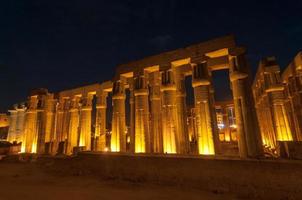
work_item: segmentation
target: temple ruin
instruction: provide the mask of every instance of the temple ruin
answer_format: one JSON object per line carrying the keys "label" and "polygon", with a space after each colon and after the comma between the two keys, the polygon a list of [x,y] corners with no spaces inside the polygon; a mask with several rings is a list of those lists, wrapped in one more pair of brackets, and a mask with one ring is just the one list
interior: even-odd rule
{"label": "temple ruin", "polygon": [[[302,56],[301,51],[282,75],[274,57],[261,60],[254,84],[250,73],[250,69],[245,57],[246,51],[244,47],[236,45],[233,35],[219,38],[119,65],[112,80],[50,94],[46,89],[33,90],[28,98],[26,105],[16,105],[10,112],[11,124],[8,137],[10,142],[22,143],[21,152],[44,154],[63,154],[70,155],[80,151],[88,151],[159,154],[180,154],[225,155],[225,142],[231,142],[238,149],[237,154],[242,158],[253,157],[261,157],[266,149],[277,154],[278,141],[301,141],[302,115],[301,99],[302,83]],[[216,108],[227,109],[226,104],[219,104],[215,103],[212,73],[218,70],[228,70],[233,99],[228,105],[232,105],[231,113],[227,119],[224,110],[219,116]],[[194,104],[190,109],[186,102],[186,77],[192,77],[191,86],[194,92]]]}

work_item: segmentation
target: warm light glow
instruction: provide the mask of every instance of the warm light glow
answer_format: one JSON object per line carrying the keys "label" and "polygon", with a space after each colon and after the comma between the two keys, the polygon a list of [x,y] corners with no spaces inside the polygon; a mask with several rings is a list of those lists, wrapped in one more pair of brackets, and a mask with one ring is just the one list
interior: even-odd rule
{"label": "warm light glow", "polygon": [[221,142],[225,141],[225,136],[222,132],[220,135],[219,133],[219,139]]}
{"label": "warm light glow", "polygon": [[37,153],[37,143],[35,142],[33,142],[32,146],[31,153]]}
{"label": "warm light glow", "polygon": [[176,149],[175,132],[172,130],[175,130],[171,127],[167,126],[163,131],[163,138],[164,152],[169,154],[176,153]]}
{"label": "warm light glow", "polygon": [[197,104],[197,112],[198,116],[197,123],[198,121],[197,131],[198,139],[197,137],[198,146],[198,150],[199,154],[206,155],[213,155],[215,154],[213,137],[211,123],[210,111],[208,101]]}
{"label": "warm light glow", "polygon": [[119,149],[119,145],[117,144],[115,144],[111,142],[111,152],[119,152],[120,150]]}
{"label": "warm light glow", "polygon": [[218,124],[218,128],[221,129],[225,128],[224,127],[224,124],[222,123],[220,124]]}
{"label": "warm light glow", "polygon": [[79,142],[79,146],[85,146],[85,142],[83,138],[81,137]]}
{"label": "warm light glow", "polygon": [[20,153],[25,153],[25,142],[22,142],[21,146],[21,150]]}
{"label": "warm light glow", "polygon": [[105,147],[104,150],[106,152],[108,152],[109,148],[108,150],[108,147]]}
{"label": "warm light glow", "polygon": [[276,124],[277,138],[278,141],[291,141],[293,140],[291,132],[289,125],[288,120],[284,106],[285,105],[275,105],[274,108],[274,115]]}
{"label": "warm light glow", "polygon": [[230,135],[228,131],[226,131],[225,134],[225,140],[226,142],[230,142],[231,140],[231,139]]}
{"label": "warm light glow", "polygon": [[237,125],[235,124],[231,124],[230,127],[233,128],[237,128]]}
{"label": "warm light glow", "polygon": [[120,151],[119,138],[119,133],[118,135],[116,131],[112,131],[111,134],[111,143],[110,148],[111,152],[118,152]]}
{"label": "warm light glow", "polygon": [[130,137],[128,135],[127,139],[127,143],[130,143]]}

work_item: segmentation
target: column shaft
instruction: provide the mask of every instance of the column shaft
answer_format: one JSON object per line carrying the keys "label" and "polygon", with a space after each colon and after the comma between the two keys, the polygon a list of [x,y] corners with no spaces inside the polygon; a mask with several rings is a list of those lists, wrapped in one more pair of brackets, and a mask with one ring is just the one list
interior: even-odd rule
{"label": "column shaft", "polygon": [[22,138],[24,133],[24,130],[25,116],[26,108],[23,106],[25,105],[22,105],[23,107],[17,109],[17,116],[16,133],[16,137],[15,139],[17,143],[18,143],[22,142]]}
{"label": "column shaft", "polygon": [[177,136],[177,145],[178,153],[183,154],[187,154],[189,151],[189,137],[187,123],[187,119],[186,100],[185,79],[185,78],[184,74],[179,71],[181,70],[176,69],[175,70],[174,75],[175,73],[176,94],[177,117],[177,131],[178,129]]}
{"label": "column shaft", "polygon": [[79,146],[84,146],[86,151],[87,150],[90,151],[91,149],[91,120],[92,102],[92,98],[93,97],[90,96],[82,98],[82,102],[83,102],[81,109],[80,126],[80,135]]}
{"label": "column shaft", "polygon": [[98,96],[96,111],[96,136],[98,137],[97,142],[97,151],[106,151],[106,119],[107,97],[107,93],[103,92]]}
{"label": "column shaft", "polygon": [[252,98],[251,86],[250,81],[248,78],[248,71],[245,59],[243,54],[244,50],[240,48],[230,50],[230,77],[232,88],[234,101],[236,121],[237,127],[237,131],[239,138],[238,144],[239,148],[239,152],[241,157],[256,157],[262,155],[262,149],[261,140],[259,132],[259,128],[256,119],[256,115]]}
{"label": "column shaft", "polygon": [[73,153],[74,147],[76,147],[78,146],[79,128],[79,118],[80,120],[79,112],[80,114],[79,107],[79,102],[80,98],[79,97],[75,97],[72,99],[71,106],[71,107],[69,111],[70,115],[69,126],[68,137],[67,144],[67,148],[66,153],[69,155]]}
{"label": "column shaft", "polygon": [[135,152],[138,153],[150,153],[150,142],[149,121],[149,114],[148,89],[146,88],[145,77],[141,76],[139,76],[135,78],[135,88],[134,92],[135,100]]}
{"label": "column shaft", "polygon": [[175,84],[172,70],[167,70],[169,71],[163,71],[162,74],[161,96],[162,102],[162,123],[163,145],[163,149],[164,153],[177,153],[177,144],[176,140],[177,130],[177,116],[176,95],[176,88]]}
{"label": "column shaft", "polygon": [[155,153],[163,153],[163,142],[161,114],[161,103],[160,82],[160,73],[161,72],[157,71],[150,74],[150,99],[151,107],[150,105],[151,116],[150,129],[151,151]]}
{"label": "column shaft", "polygon": [[213,118],[217,116],[213,114],[214,104],[212,97],[210,76],[207,65],[206,60],[197,61],[197,63],[193,65],[193,73],[192,84],[194,88],[195,108],[196,114],[197,136],[197,140],[198,150],[199,154],[211,155],[215,155],[214,136],[214,132],[216,129],[216,119]]}
{"label": "column shaft", "polygon": [[135,104],[134,87],[134,82],[133,78],[129,81],[130,97],[129,101],[130,105],[130,152],[133,153],[135,152]]}
{"label": "column shaft", "polygon": [[15,110],[9,110],[10,114],[9,119],[9,129],[7,139],[8,142],[13,143],[15,140],[16,142],[17,126],[17,111],[16,109],[18,108],[13,109]]}
{"label": "column shaft", "polygon": [[126,152],[126,134],[125,113],[125,94],[123,82],[119,81],[118,81],[114,83],[113,89],[112,106],[113,104],[112,123],[111,146],[111,151],[116,152]]}

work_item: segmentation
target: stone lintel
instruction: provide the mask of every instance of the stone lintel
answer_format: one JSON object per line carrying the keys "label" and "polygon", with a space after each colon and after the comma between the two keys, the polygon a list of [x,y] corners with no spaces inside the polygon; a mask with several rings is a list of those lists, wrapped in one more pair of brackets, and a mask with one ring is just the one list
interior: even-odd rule
{"label": "stone lintel", "polygon": [[143,96],[148,95],[148,90],[146,89],[137,89],[135,90],[134,91],[134,96]]}
{"label": "stone lintel", "polygon": [[211,84],[211,82],[207,79],[193,79],[192,84],[193,87],[203,86],[207,86]]}
{"label": "stone lintel", "polygon": [[237,71],[235,71],[230,74],[230,78],[231,82],[241,79],[244,79],[248,77],[248,74],[246,73],[241,72]]}

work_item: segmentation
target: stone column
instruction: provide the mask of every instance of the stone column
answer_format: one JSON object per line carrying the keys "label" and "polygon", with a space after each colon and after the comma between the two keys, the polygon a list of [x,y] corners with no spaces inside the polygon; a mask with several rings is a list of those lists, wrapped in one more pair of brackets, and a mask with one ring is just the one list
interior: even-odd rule
{"label": "stone column", "polygon": [[52,143],[54,140],[54,125],[55,115],[56,101],[53,96],[54,95],[49,95],[45,103],[44,118],[45,122],[43,124],[43,131],[45,132],[45,136],[44,141],[47,148],[45,146],[45,153],[51,153],[51,147]]}
{"label": "stone column", "polygon": [[22,138],[24,134],[24,129],[25,115],[26,109],[24,105],[21,105],[21,107],[17,109],[17,116],[16,133],[16,137],[15,139],[17,143],[18,143],[22,142]]}
{"label": "stone column", "polygon": [[[267,93],[269,100],[272,113],[273,122],[273,126],[275,130],[277,140],[280,141],[291,141],[293,140],[292,135],[289,124],[287,112],[285,109],[285,104],[284,106],[285,101],[284,92],[284,87],[281,82],[280,73],[279,75],[280,70],[276,63],[274,58],[267,58],[262,60],[261,64],[264,69],[265,69],[264,75],[264,79],[266,87],[265,93],[266,92]],[[268,64],[272,62],[274,62],[272,65]]]}
{"label": "stone column", "polygon": [[295,131],[296,129],[295,139],[298,141],[302,141],[302,51],[300,51],[296,56],[294,59],[295,73],[296,92],[295,98],[293,99],[295,102],[295,104],[293,105],[295,112],[294,112],[296,117],[295,118]]}
{"label": "stone column", "polygon": [[[213,122],[212,121],[213,136],[214,144],[215,154],[218,155],[222,153],[221,148],[219,137],[219,131],[218,127],[216,111],[215,104],[215,93],[213,85],[211,75],[212,77],[211,72],[209,72],[210,76],[211,83],[210,92],[210,105],[211,105],[210,109]],[[230,140],[231,138],[231,131],[230,134]]]}
{"label": "stone column", "polygon": [[92,96],[89,94],[86,95],[88,96],[82,97],[81,101],[82,105],[81,106],[81,110],[80,115],[81,113],[80,120],[80,133],[79,146],[84,147],[85,147],[85,150],[90,151],[91,149],[91,120],[92,102]]}
{"label": "stone column", "polygon": [[150,129],[150,133],[151,139],[150,137],[151,143],[151,151],[155,153],[163,153],[163,142],[161,114],[161,99],[160,82],[161,84],[160,76],[160,72],[158,71],[154,71],[156,72],[152,72],[149,76],[150,88],[150,101],[151,107],[150,105],[151,116]]}
{"label": "stone column", "polygon": [[258,88],[254,89],[254,93],[255,105],[258,121],[259,127],[261,131],[260,130],[261,133],[262,143],[266,148],[275,150],[276,148],[276,139],[272,118],[271,110],[267,95],[263,89],[264,87],[263,81],[259,81]]}
{"label": "stone column", "polygon": [[112,120],[112,124],[111,145],[111,151],[116,152],[126,152],[126,134],[125,113],[125,101],[126,95],[125,97],[124,83],[120,80],[119,80],[114,83],[113,89],[112,102],[113,107]]}
{"label": "stone column", "polygon": [[55,139],[53,143],[52,152],[53,154],[58,153],[65,153],[66,151],[67,144],[66,143],[68,137],[69,129],[69,121],[70,115],[69,111],[70,105],[70,99],[66,97],[62,97],[64,98],[60,98],[58,106],[57,105],[57,110],[55,124]]}
{"label": "stone column", "polygon": [[243,48],[235,48],[229,50],[230,70],[230,78],[234,101],[236,121],[237,127],[238,140],[239,151],[240,157],[256,157],[262,155],[262,149],[261,140],[260,136],[259,129],[256,119],[256,115],[253,102],[251,88],[251,84],[248,76],[249,72],[244,55],[245,51]]}
{"label": "stone column", "polygon": [[174,75],[172,69],[167,69],[169,70],[162,71],[161,93],[162,105],[162,123],[163,145],[163,149],[164,153],[177,153],[177,144],[176,140],[177,134],[177,121],[178,117],[177,116],[176,95],[176,87],[174,79]]}
{"label": "stone column", "polygon": [[17,108],[15,105],[15,108],[8,111],[10,113],[9,118],[9,129],[7,139],[8,142],[13,143],[15,140],[16,142],[17,126]]}
{"label": "stone column", "polygon": [[106,143],[106,117],[107,99],[107,92],[103,91],[102,91],[98,94],[97,98],[96,115],[96,142],[97,140],[96,149],[98,151],[105,151],[107,150]]}
{"label": "stone column", "polygon": [[79,128],[80,111],[79,110],[80,97],[76,96],[71,100],[71,103],[69,111],[70,115],[69,126],[68,136],[67,145],[66,155],[67,153],[69,155],[73,153],[74,147],[76,147],[78,146]]}
{"label": "stone column", "polygon": [[23,139],[21,148],[21,152],[32,153],[36,153],[37,151],[37,142],[38,138],[37,129],[38,129],[37,124],[37,107],[38,101],[37,96],[31,96],[29,100],[29,108],[26,113],[25,127],[25,131]]}
{"label": "stone column", "polygon": [[174,75],[175,74],[176,94],[177,117],[177,131],[178,129],[177,137],[176,142],[177,140],[177,145],[178,153],[182,154],[186,154],[189,153],[189,137],[187,124],[187,120],[186,99],[185,78],[185,77],[183,73],[178,69],[175,69]]}
{"label": "stone column", "polygon": [[134,85],[135,107],[135,153],[149,153],[151,152],[150,143],[149,120],[149,107],[148,96],[149,94],[146,82],[144,75],[138,75],[138,76],[134,78]]}
{"label": "stone column", "polygon": [[194,89],[195,109],[196,114],[197,136],[197,140],[198,150],[199,154],[210,155],[215,155],[214,136],[215,127],[218,124],[215,124],[216,120],[214,119],[213,112],[214,107],[212,98],[211,87],[210,75],[208,69],[206,58],[192,59],[192,85]]}
{"label": "stone column", "polygon": [[133,153],[135,152],[135,104],[134,87],[134,79],[132,78],[130,79],[128,79],[130,94],[129,105],[130,103],[130,152]]}
{"label": "stone column", "polygon": [[61,142],[62,128],[64,113],[64,108],[65,100],[61,98],[57,104],[56,106],[55,123],[55,128],[54,126],[55,131],[55,135],[54,140],[52,146],[52,153],[53,155],[57,153],[59,145],[60,140]]}

